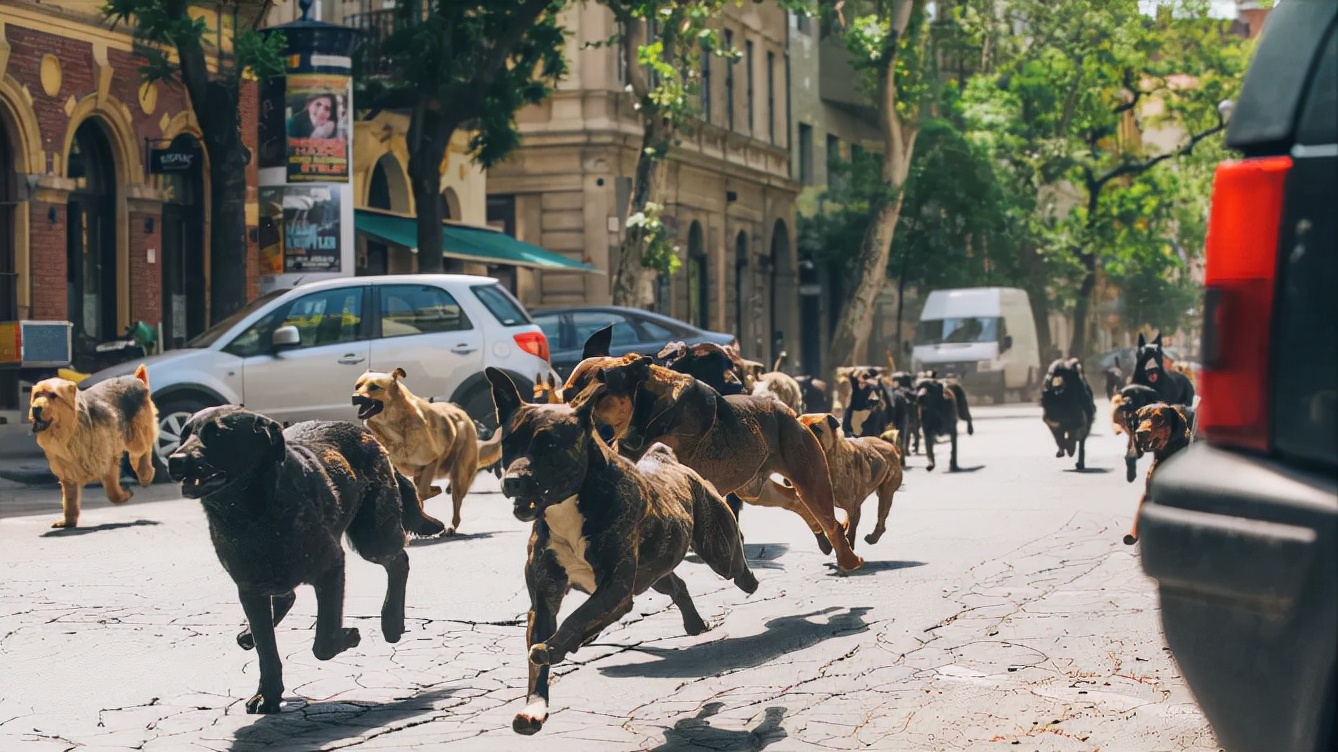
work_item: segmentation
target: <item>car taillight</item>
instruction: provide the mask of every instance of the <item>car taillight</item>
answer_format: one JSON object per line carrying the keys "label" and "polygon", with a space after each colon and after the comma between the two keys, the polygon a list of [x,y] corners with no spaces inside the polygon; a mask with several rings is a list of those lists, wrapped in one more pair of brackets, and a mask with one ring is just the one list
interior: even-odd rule
{"label": "car taillight", "polygon": [[550,355],[549,346],[545,335],[541,332],[525,332],[514,335],[514,339],[519,348],[546,361],[550,360]]}
{"label": "car taillight", "polygon": [[1283,156],[1224,162],[1216,170],[1206,245],[1205,295],[1200,404],[1196,421],[1198,433],[1212,443],[1267,452],[1269,447],[1269,401],[1268,388],[1270,333],[1280,227],[1286,177],[1292,165],[1291,158]]}

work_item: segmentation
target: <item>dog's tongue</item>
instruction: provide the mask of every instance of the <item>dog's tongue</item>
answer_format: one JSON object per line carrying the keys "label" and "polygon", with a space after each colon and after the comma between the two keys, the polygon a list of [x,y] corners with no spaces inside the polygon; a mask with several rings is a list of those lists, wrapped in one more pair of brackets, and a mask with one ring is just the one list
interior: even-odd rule
{"label": "dog's tongue", "polygon": [[1158,373],[1155,371],[1151,371],[1147,374],[1149,382],[1156,383],[1158,379]]}

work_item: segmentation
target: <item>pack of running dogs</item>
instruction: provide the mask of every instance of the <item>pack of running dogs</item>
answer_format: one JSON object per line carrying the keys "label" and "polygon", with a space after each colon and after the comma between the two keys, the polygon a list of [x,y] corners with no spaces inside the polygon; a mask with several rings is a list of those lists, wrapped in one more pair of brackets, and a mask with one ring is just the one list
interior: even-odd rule
{"label": "pack of running dogs", "polygon": [[[313,655],[324,661],[360,644],[360,630],[343,626],[345,540],[364,559],[386,568],[388,586],[381,613],[382,637],[393,644],[404,635],[409,536],[451,535],[460,528],[462,503],[479,471],[494,468],[517,519],[532,524],[525,574],[531,599],[526,636],[529,673],[527,706],[512,721],[518,734],[539,732],[548,715],[550,669],[631,611],[633,597],[651,589],[671,597],[690,636],[708,630],[676,568],[689,551],[748,595],[759,587],[743,555],[742,503],[785,508],[803,518],[823,554],[834,554],[839,572],[858,570],[865,562],[854,552],[863,501],[877,496],[877,520],[865,543],[879,542],[909,455],[923,447],[931,471],[936,440],[948,440],[951,470],[958,470],[958,423],[974,433],[966,392],[956,381],[876,367],[841,367],[833,388],[842,418],[835,418],[826,383],[743,360],[737,351],[707,343],[673,343],[656,355],[610,356],[611,327],[591,336],[580,362],[563,385],[551,377],[520,385],[499,369],[487,368],[499,429],[485,441],[462,407],[414,395],[404,369],[359,376],[350,400],[361,422],[309,421],[288,426],[238,405],[208,408],[191,416],[166,467],[185,497],[200,500],[218,558],[236,585],[247,624],[235,641],[259,657],[259,687],[245,705],[248,713],[278,713],[284,687],[274,629],[294,605],[296,586],[310,584],[318,597]],[[33,387],[29,420],[61,486],[63,515],[52,527],[77,527],[83,485],[100,481],[111,503],[123,503],[133,495],[119,483],[125,454],[142,486],[153,482],[158,420],[143,365],[131,376],[108,380],[83,390],[63,379],[44,380]],[[1159,338],[1140,343],[1138,367],[1115,399],[1114,422],[1129,438],[1126,458],[1131,482],[1138,457],[1153,453],[1153,467],[1189,442],[1193,385],[1164,358]],[[1084,443],[1096,414],[1090,389],[1075,359],[1052,364],[1041,402],[1060,451],[1084,462]],[[453,502],[450,526],[426,513],[423,502],[445,493]],[[556,615],[572,587],[590,596],[559,624]]]}

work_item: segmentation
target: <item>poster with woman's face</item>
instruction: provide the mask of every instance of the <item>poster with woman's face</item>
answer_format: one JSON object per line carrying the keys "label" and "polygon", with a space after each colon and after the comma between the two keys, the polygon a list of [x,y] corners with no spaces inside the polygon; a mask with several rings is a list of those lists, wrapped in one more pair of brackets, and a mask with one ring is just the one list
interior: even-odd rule
{"label": "poster with woman's face", "polygon": [[289,72],[286,78],[286,130],[288,149],[288,182],[347,182],[349,178],[349,134],[350,128],[349,95],[350,79],[347,75],[320,73],[301,73]]}

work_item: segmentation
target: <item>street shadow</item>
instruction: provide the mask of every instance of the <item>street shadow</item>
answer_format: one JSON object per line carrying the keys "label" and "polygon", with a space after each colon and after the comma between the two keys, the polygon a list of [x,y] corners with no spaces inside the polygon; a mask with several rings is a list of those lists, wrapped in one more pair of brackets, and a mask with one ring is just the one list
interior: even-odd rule
{"label": "street shadow", "polygon": [[1067,473],[1084,474],[1102,474],[1111,472],[1113,468],[1105,467],[1087,467],[1083,469],[1071,468],[1067,468],[1063,471]]}
{"label": "street shadow", "polygon": [[947,474],[972,473],[984,469],[985,465],[976,465],[978,466],[966,467],[960,467],[956,470],[949,470]]}
{"label": "street shadow", "polygon": [[754,752],[787,738],[788,734],[781,726],[786,710],[783,706],[766,707],[764,720],[755,729],[734,731],[712,726],[708,719],[718,714],[724,704],[719,702],[712,702],[704,706],[695,716],[677,721],[673,727],[664,729],[665,742],[650,752],[685,752],[689,750],[707,749],[722,752]]}
{"label": "street shadow", "polygon": [[[603,675],[613,677],[672,678],[696,678],[762,665],[782,655],[791,654],[834,637],[857,633],[869,629],[863,617],[872,607],[847,608],[844,613],[831,614],[842,609],[834,606],[819,611],[775,618],[765,623],[765,631],[758,634],[703,643],[681,648],[666,648],[642,646],[631,649],[660,658],[655,662],[602,666],[598,669]],[[828,615],[826,622],[811,621],[810,617]]]}
{"label": "street shadow", "polygon": [[39,537],[69,537],[123,528],[161,525],[158,521],[142,519],[132,521],[109,523],[104,523],[93,526],[53,529],[43,534]]}
{"label": "street shadow", "polygon": [[[789,544],[779,543],[745,544],[743,548],[746,561],[751,569],[784,569],[784,565],[776,561],[790,550]],[[684,557],[684,561],[696,564],[704,564],[703,560],[695,553],[690,553]]]}
{"label": "street shadow", "polygon": [[479,532],[477,533],[446,535],[439,535],[427,538],[413,538],[409,541],[408,545],[412,547],[424,547],[447,543],[474,540],[480,540],[494,537],[496,532]]}
{"label": "street shadow", "polygon": [[[866,561],[863,566],[857,570],[840,573],[845,577],[854,577],[907,568],[911,568],[925,565],[925,562],[915,561]],[[837,565],[833,562],[826,562],[824,566],[835,571],[839,571]]]}
{"label": "street shadow", "polygon": [[284,709],[278,714],[257,716],[256,722],[237,730],[227,752],[302,752],[323,748],[330,743],[357,737],[362,733],[389,726],[409,718],[434,712],[436,702],[451,697],[458,689],[446,688],[381,703],[346,701],[308,702],[302,698],[286,697]]}

